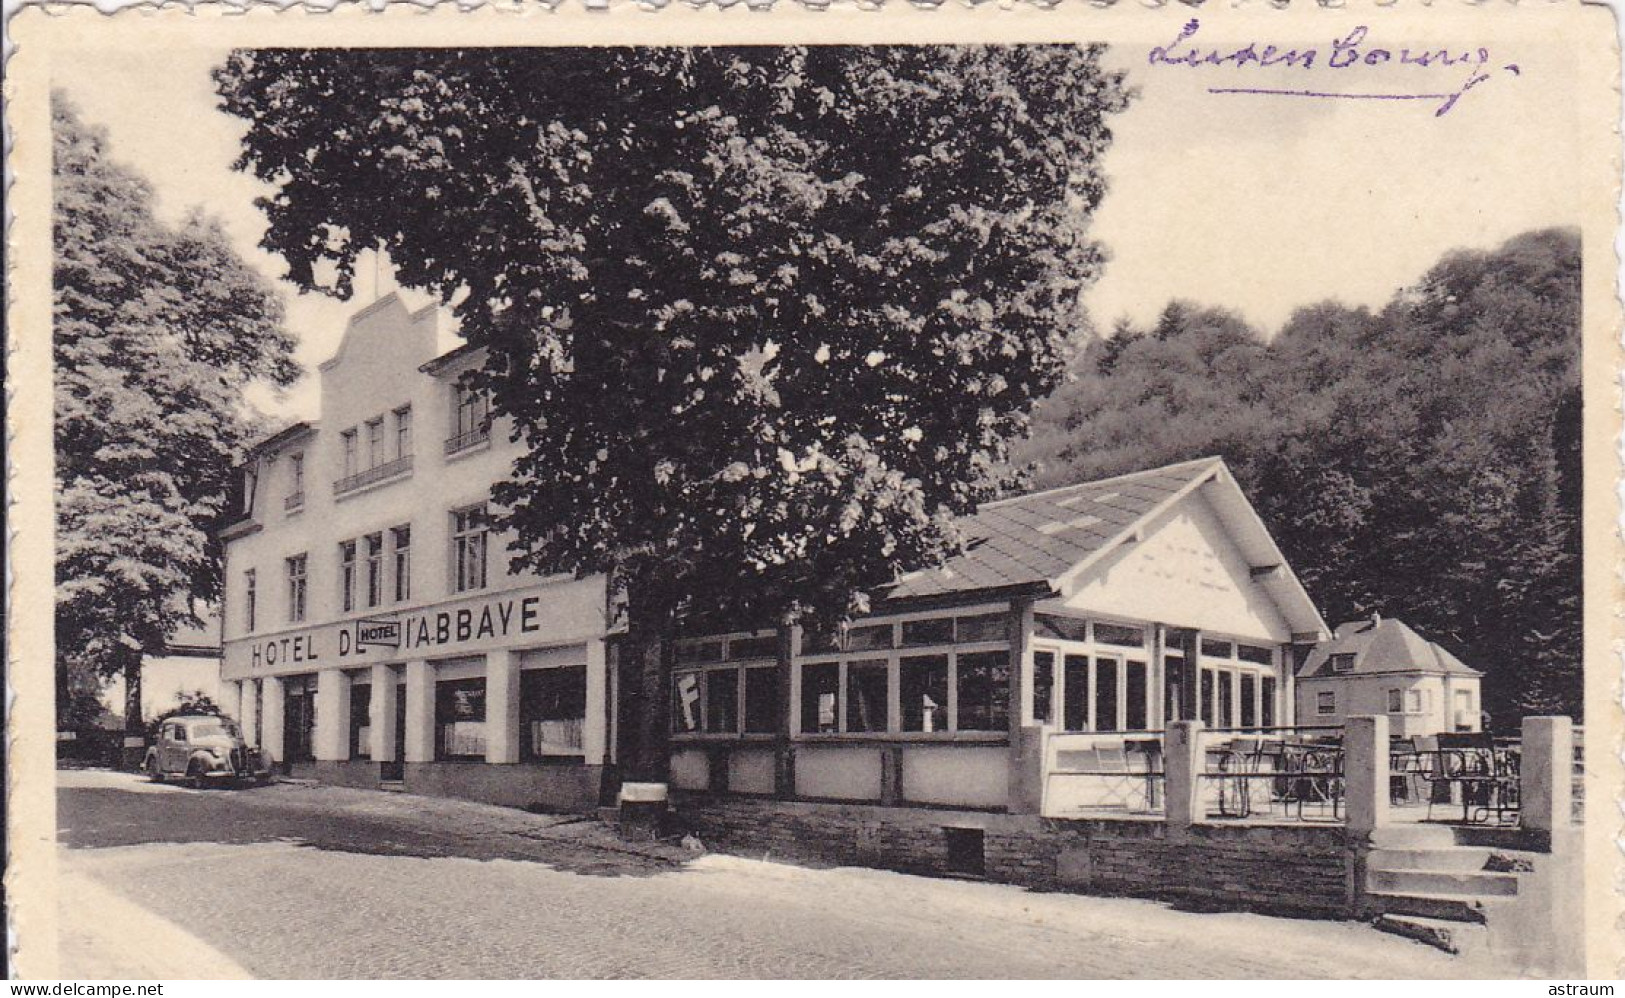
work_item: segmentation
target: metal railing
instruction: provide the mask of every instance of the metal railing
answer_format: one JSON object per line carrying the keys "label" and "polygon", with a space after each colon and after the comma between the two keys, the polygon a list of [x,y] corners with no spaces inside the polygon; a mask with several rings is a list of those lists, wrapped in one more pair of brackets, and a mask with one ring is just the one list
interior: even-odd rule
{"label": "metal railing", "polygon": [[1091,814],[1162,814],[1164,807],[1163,731],[1128,731],[1087,733],[1051,732],[1045,737],[1045,760],[1044,813],[1049,816],[1079,816]]}
{"label": "metal railing", "polygon": [[490,434],[488,427],[483,427],[458,434],[446,439],[444,446],[444,453],[449,456],[478,445],[487,441]]}
{"label": "metal railing", "polygon": [[1342,822],[1345,791],[1343,729],[1337,726],[1305,726],[1202,730],[1199,742],[1199,797],[1207,818]]}
{"label": "metal railing", "polygon": [[413,466],[413,455],[406,455],[397,459],[351,475],[335,481],[333,487],[335,496],[343,495],[375,483],[410,473]]}
{"label": "metal railing", "polygon": [[1389,804],[1402,817],[1410,810],[1418,820],[1470,824],[1514,825],[1519,819],[1521,782],[1521,747],[1517,738],[1495,738],[1483,733],[1441,733],[1436,735],[1403,737],[1390,739],[1388,772]]}

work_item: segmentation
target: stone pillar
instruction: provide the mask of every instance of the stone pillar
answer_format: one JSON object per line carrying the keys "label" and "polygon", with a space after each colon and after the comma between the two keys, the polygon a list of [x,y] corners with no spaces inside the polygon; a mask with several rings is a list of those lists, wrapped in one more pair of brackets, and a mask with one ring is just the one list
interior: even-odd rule
{"label": "stone pillar", "polygon": [[605,640],[591,639],[586,642],[585,696],[586,710],[582,736],[584,760],[587,765],[599,765],[609,761],[609,708],[612,702],[609,690],[609,675]]}
{"label": "stone pillar", "polygon": [[1346,825],[1350,834],[1367,834],[1388,823],[1389,795],[1389,741],[1388,718],[1384,715],[1357,715],[1348,717],[1345,723],[1343,740]]}
{"label": "stone pillar", "polygon": [[1200,720],[1179,720],[1168,726],[1164,738],[1165,806],[1165,822],[1171,832],[1183,833],[1194,823],[1204,820],[1206,816],[1201,794],[1201,774],[1203,770],[1202,733],[1204,726]]}
{"label": "stone pillar", "polygon": [[505,649],[497,649],[486,653],[486,713],[485,717],[486,749],[485,762],[494,764],[512,764],[518,762],[520,746],[520,673],[518,657]]}
{"label": "stone pillar", "polygon": [[396,762],[395,756],[396,732],[396,700],[398,692],[395,670],[388,664],[375,664],[371,670],[371,694],[369,728],[369,755],[373,762]]}
{"label": "stone pillar", "polygon": [[1033,605],[1030,599],[1012,601],[1007,624],[1011,658],[1009,698],[1008,796],[1007,807],[1012,814],[1038,814],[1043,805],[1044,727],[1031,723],[1033,700],[1033,659],[1031,643],[1033,624]]}
{"label": "stone pillar", "polygon": [[315,708],[314,754],[317,761],[347,761],[349,757],[350,684],[347,676],[339,669],[326,669],[317,673],[317,685]]}
{"label": "stone pillar", "polygon": [[285,763],[284,740],[284,713],[285,703],[283,682],[280,678],[267,676],[262,679],[261,707],[263,714],[261,725],[262,743],[261,748],[277,764]]}
{"label": "stone pillar", "polygon": [[1530,716],[1523,719],[1521,732],[1520,789],[1521,824],[1526,829],[1558,833],[1571,825],[1573,748],[1572,721],[1565,716]]}
{"label": "stone pillar", "polygon": [[408,662],[406,666],[406,702],[405,763],[433,762],[435,757],[435,733],[434,729],[435,709],[434,669],[431,663],[419,660]]}

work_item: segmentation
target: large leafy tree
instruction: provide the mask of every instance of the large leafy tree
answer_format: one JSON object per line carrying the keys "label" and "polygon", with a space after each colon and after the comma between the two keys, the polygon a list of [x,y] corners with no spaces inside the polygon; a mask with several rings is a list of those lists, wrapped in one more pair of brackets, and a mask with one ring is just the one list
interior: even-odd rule
{"label": "large leafy tree", "polygon": [[282,329],[280,300],[234,252],[216,223],[196,212],[177,227],[164,225],[151,214],[152,191],[143,180],[109,159],[105,134],[84,124],[65,96],[53,97],[55,434],[57,499],[56,631],[59,689],[64,706],[76,701],[89,676],[125,675],[127,683],[126,725],[139,727],[139,667],[143,655],[160,652],[178,627],[196,621],[194,603],[218,598],[221,567],[208,530],[223,508],[231,468],[253,423],[241,392],[254,379],[288,385],[297,375],[290,338]]}
{"label": "large leafy tree", "polygon": [[1311,592],[1331,618],[1350,621],[1377,612],[1400,617],[1486,672],[1486,702],[1498,726],[1531,711],[1580,714],[1580,249],[1573,231],[1551,230],[1523,234],[1492,252],[1453,252],[1377,313],[1329,302],[1300,309],[1272,339],[1218,311],[1175,302],[1151,330],[1124,326],[1074,357],[1075,379],[1038,410],[1034,438],[1019,457],[1043,462],[1046,485],[1216,452],[1229,460]]}
{"label": "large leafy tree", "polygon": [[[1008,440],[1024,430],[1029,410],[1061,377],[1066,333],[1080,322],[1078,293],[1096,277],[1102,257],[1086,226],[1103,188],[1097,163],[1110,138],[1105,119],[1127,101],[1119,76],[1101,71],[1094,47],[926,47],[237,51],[216,77],[225,108],[248,122],[242,166],[277,187],[263,205],[270,223],[265,245],[287,257],[293,278],[308,287],[331,268],[344,295],[359,252],[385,246],[402,279],[454,305],[467,341],[489,349],[483,379],[525,446],[509,480],[497,489],[521,564],[549,571],[608,574],[626,597],[633,644],[658,648],[680,612],[716,612],[740,623],[772,623],[810,612],[832,619],[862,607],[869,591],[957,546],[953,519],[999,489]],[[665,683],[653,668],[644,688],[657,729]]]}

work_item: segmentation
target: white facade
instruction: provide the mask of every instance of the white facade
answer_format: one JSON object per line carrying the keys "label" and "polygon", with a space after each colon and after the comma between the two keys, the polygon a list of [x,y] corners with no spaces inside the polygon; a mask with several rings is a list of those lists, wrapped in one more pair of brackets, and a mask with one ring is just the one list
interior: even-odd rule
{"label": "white facade", "polygon": [[[279,761],[429,763],[476,756],[499,766],[542,757],[600,768],[610,755],[605,669],[606,603],[603,581],[508,573],[507,538],[485,530],[490,486],[508,475],[514,453],[505,419],[484,431],[484,407],[459,388],[458,377],[481,358],[466,349],[438,357],[434,309],[412,313],[392,294],[353,317],[336,356],[321,365],[321,422],[284,431],[259,448],[245,469],[245,517],[221,532],[226,545],[222,696],[244,721],[246,731]],[[527,721],[523,707],[540,697],[559,703],[598,704],[575,718]],[[535,670],[569,670],[532,684],[524,675]],[[298,724],[283,725],[288,709],[301,712]],[[365,686],[366,708],[351,694]]]}

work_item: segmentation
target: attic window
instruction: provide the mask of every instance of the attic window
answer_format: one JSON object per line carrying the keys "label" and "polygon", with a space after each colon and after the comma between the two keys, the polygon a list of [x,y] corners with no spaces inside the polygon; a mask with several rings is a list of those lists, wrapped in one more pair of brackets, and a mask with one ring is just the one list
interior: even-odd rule
{"label": "attic window", "polygon": [[1345,673],[1353,671],[1354,666],[1355,656],[1351,653],[1343,653],[1331,655],[1331,668],[1334,673]]}

